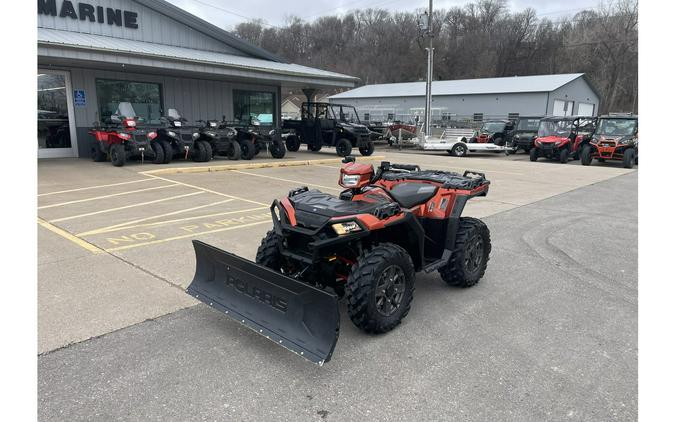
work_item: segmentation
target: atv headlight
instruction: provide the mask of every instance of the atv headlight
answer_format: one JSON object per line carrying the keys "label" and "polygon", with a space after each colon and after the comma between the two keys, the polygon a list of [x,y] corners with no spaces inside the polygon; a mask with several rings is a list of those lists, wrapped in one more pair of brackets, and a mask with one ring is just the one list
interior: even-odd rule
{"label": "atv headlight", "polygon": [[168,135],[171,137],[176,137],[176,133],[172,131],[168,131]]}
{"label": "atv headlight", "polygon": [[346,222],[338,223],[332,225],[333,230],[339,235],[342,235],[351,233],[361,231],[360,226],[354,221],[350,221]]}
{"label": "atv headlight", "polygon": [[342,177],[342,185],[345,187],[349,187],[356,186],[359,182],[361,177],[362,176],[357,174],[355,175],[343,174]]}
{"label": "atv headlight", "polygon": [[196,133],[193,133],[192,137],[194,138],[192,139],[196,139],[199,138],[200,134],[198,132],[194,132]]}
{"label": "atv headlight", "polygon": [[623,138],[619,141],[620,146],[621,145],[625,145],[629,143],[632,139],[633,138],[627,137]]}
{"label": "atv headlight", "polygon": [[208,125],[213,128],[217,127],[217,122],[213,121],[210,121]]}
{"label": "atv headlight", "polygon": [[174,128],[175,127],[182,127],[182,122],[180,121],[173,121]]}

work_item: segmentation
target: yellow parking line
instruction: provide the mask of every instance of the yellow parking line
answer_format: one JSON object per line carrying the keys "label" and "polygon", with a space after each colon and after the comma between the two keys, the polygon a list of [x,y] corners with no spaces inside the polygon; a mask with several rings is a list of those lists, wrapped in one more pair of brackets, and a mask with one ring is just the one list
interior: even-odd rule
{"label": "yellow parking line", "polygon": [[66,190],[51,192],[36,195],[39,197],[67,193],[95,189],[109,187],[122,185],[152,181],[152,178],[148,178],[144,179],[141,179],[125,182],[93,186],[78,188]]}
{"label": "yellow parking line", "polygon": [[341,188],[329,187],[321,185],[304,182],[277,177],[258,174],[246,172],[238,170],[231,170],[232,172],[264,178],[283,181],[300,185],[313,186],[321,188],[326,189],[338,191],[344,190]]}
{"label": "yellow parking line", "polygon": [[161,186],[135,190],[112,194],[70,201],[38,207],[38,209],[45,209],[68,205],[72,204],[85,202],[114,197],[119,196],[148,191],[155,190],[172,187],[179,186],[178,184],[172,184],[170,185],[163,185]]}
{"label": "yellow parking line", "polygon": [[38,224],[43,227],[60,236],[91,252],[96,254],[104,252],[104,250],[60,228],[55,226],[44,220],[38,217]]}
{"label": "yellow parking line", "polygon": [[119,207],[88,213],[67,217],[51,220],[51,222],[58,222],[70,220],[88,216],[101,214],[135,207],[147,205],[177,199],[196,195],[206,193],[202,191],[195,192],[171,197],[140,203]]}
{"label": "yellow parking line", "polygon": [[235,196],[226,194],[216,191],[182,182],[166,178],[152,174],[147,174],[147,176],[152,177],[157,179],[175,183],[188,187],[201,190],[206,192],[225,197],[247,202],[254,203],[254,204],[268,206],[268,204]]}
{"label": "yellow parking line", "polygon": [[144,224],[131,225],[127,225],[116,227],[112,227],[105,229],[100,229],[77,234],[79,236],[87,236],[107,233],[141,227],[151,227],[160,226],[166,224],[212,217],[247,212],[261,210],[269,207],[258,207],[256,208],[252,208],[240,210],[223,212],[216,213],[183,218],[156,222]]}
{"label": "yellow parking line", "polygon": [[154,215],[147,217],[100,228],[77,234],[79,236],[84,236],[88,235],[101,233],[106,232],[111,229],[123,228],[127,228],[127,226],[141,222],[158,218],[163,217],[169,216],[182,213],[213,206],[233,201],[235,199],[226,199],[226,200],[184,209],[162,214]]}
{"label": "yellow parking line", "polygon": [[269,224],[269,220],[263,220],[238,226],[222,228],[213,230],[194,233],[162,239],[146,242],[130,245],[121,246],[104,250],[107,252],[111,252],[134,248],[154,244],[163,243],[171,241],[207,234],[221,232],[226,231],[253,226],[261,224]]}

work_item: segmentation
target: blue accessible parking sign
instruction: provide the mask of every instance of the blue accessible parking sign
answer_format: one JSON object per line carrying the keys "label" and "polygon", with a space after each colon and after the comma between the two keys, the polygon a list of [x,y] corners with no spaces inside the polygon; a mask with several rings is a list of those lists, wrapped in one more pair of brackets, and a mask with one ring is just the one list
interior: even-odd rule
{"label": "blue accessible parking sign", "polygon": [[86,98],[85,91],[83,90],[74,90],[74,105],[77,106],[86,106]]}

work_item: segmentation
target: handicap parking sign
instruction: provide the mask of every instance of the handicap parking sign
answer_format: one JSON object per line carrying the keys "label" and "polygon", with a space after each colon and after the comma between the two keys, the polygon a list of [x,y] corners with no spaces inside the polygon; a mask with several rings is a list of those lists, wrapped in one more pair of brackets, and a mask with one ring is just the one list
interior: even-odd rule
{"label": "handicap parking sign", "polygon": [[86,100],[85,91],[83,90],[74,90],[74,105],[77,106],[85,106],[86,104]]}

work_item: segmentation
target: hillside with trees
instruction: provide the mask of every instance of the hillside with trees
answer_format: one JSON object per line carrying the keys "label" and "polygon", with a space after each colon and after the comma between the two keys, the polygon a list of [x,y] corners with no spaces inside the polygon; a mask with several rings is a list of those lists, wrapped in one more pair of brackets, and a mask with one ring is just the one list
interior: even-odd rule
{"label": "hillside with trees", "polygon": [[[572,16],[553,20],[544,15],[538,16],[536,10],[510,11],[505,0],[481,0],[464,6],[434,11],[433,22],[435,55],[434,80],[439,80],[584,72],[601,95],[601,111],[637,111],[638,79],[638,5],[636,0],[622,0],[600,4],[595,8],[580,11]],[[424,80],[426,73],[426,58],[425,43],[417,26],[417,13],[395,12],[379,9],[353,10],[341,16],[325,16],[310,22],[291,17],[283,27],[271,26],[259,20],[237,24],[234,34],[266,49],[291,62],[357,76],[365,84],[415,81]]]}

